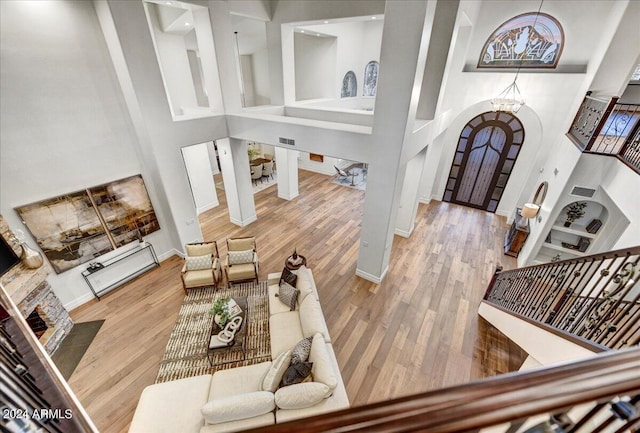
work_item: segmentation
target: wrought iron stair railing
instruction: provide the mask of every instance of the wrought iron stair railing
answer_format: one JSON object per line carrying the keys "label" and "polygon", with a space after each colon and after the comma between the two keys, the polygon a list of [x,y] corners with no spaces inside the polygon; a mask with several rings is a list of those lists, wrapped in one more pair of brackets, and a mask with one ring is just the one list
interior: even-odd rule
{"label": "wrought iron stair railing", "polygon": [[595,98],[587,94],[576,115],[567,135],[583,152],[599,154],[616,157],[635,171],[640,174],[640,104],[617,103],[618,98],[613,98],[606,100]]}
{"label": "wrought iron stair railing", "polygon": [[640,247],[627,249],[505,271],[497,271],[484,297],[485,301],[528,321],[533,322],[544,328],[595,350],[617,349],[640,344]]}

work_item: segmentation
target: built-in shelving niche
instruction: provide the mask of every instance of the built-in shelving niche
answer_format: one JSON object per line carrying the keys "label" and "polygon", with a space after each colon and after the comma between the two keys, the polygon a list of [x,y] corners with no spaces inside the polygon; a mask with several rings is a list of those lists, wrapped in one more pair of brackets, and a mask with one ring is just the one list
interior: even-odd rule
{"label": "built-in shelving niche", "polygon": [[[570,203],[563,208],[549,231],[545,240],[541,247],[535,262],[541,263],[549,262],[559,255],[561,260],[579,257],[591,254],[591,250],[594,242],[604,230],[609,216],[608,210],[601,204],[594,201],[581,200]],[[584,216],[574,221],[568,226],[565,225],[567,214],[567,210],[575,203],[586,203],[584,210]],[[599,220],[599,227],[594,227],[597,223]]]}

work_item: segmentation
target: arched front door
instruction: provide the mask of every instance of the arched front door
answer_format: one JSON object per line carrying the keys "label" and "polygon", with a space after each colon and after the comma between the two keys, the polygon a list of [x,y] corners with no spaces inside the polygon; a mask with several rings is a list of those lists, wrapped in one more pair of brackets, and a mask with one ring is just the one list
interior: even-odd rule
{"label": "arched front door", "polygon": [[524,130],[520,121],[511,114],[500,112],[487,112],[475,117],[464,127],[459,139],[453,163],[451,168],[444,195],[444,201],[455,203],[488,211],[495,212],[524,140]]}

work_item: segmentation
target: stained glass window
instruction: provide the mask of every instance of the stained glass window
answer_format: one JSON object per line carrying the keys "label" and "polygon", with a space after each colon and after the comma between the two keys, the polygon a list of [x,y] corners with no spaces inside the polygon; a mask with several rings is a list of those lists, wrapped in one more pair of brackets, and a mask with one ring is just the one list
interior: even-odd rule
{"label": "stained glass window", "polygon": [[378,73],[378,69],[379,65],[377,61],[370,61],[365,67],[363,92],[363,96],[376,96]]}
{"label": "stained glass window", "polygon": [[519,15],[505,22],[493,33],[484,46],[477,67],[506,68],[522,67],[527,68],[556,68],[564,43],[564,35],[560,23],[550,15],[532,12]]}
{"label": "stained glass window", "polygon": [[353,71],[348,71],[343,78],[343,82],[341,92],[341,97],[353,97],[357,96],[357,82],[355,74]]}

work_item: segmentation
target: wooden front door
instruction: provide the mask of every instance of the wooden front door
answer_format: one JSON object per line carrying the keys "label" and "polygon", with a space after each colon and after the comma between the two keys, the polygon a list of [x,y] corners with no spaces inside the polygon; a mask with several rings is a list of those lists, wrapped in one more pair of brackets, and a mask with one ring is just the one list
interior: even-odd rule
{"label": "wooden front door", "polygon": [[464,128],[460,136],[444,194],[444,201],[455,203],[492,212],[495,212],[524,140],[524,130],[520,121],[511,114],[499,112],[488,112],[480,115],[471,120]]}

